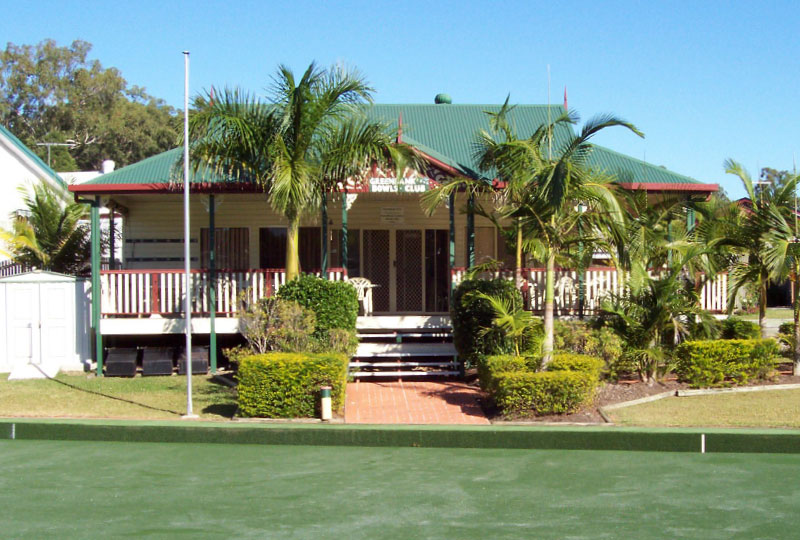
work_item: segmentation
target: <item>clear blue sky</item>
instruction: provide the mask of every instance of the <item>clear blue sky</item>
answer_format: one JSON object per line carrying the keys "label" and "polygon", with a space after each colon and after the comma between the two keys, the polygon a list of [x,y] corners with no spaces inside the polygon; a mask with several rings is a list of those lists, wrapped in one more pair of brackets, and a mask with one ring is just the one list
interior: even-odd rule
{"label": "clear blue sky", "polygon": [[586,119],[597,113],[612,112],[636,124],[647,135],[644,141],[622,130],[602,134],[595,142],[708,183],[720,183],[733,197],[744,194],[736,178],[724,174],[722,164],[728,156],[739,160],[755,177],[762,166],[791,170],[795,153],[800,154],[798,131],[800,116],[800,7],[794,2],[630,1],[542,2],[414,1],[290,1],[170,2],[41,1],[17,2],[0,24],[3,42],[32,44],[49,37],[65,45],[78,38],[93,43],[92,57],[121,70],[126,79],[177,107],[183,107],[183,50],[191,50],[191,93],[231,84],[262,94],[279,62],[302,72],[313,59],[325,66],[338,61],[359,68],[376,89],[375,100],[382,103],[430,103],[437,92],[448,92],[456,103],[500,103],[510,92],[512,103],[547,103],[547,65],[551,70],[552,102],[562,103],[564,86],[568,88],[569,104]]}

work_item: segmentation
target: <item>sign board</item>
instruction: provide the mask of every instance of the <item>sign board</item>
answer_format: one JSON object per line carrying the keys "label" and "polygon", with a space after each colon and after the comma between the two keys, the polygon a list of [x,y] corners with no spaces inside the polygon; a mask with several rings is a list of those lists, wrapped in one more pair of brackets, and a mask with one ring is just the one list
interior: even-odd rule
{"label": "sign board", "polygon": [[380,207],[380,215],[381,223],[389,225],[396,225],[404,223],[404,208],[400,207]]}

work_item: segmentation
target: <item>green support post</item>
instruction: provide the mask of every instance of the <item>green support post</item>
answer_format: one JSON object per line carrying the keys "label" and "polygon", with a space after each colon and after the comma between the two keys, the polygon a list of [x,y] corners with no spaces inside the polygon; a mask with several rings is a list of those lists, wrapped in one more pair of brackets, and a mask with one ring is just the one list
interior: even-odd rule
{"label": "green support post", "polygon": [[691,207],[687,212],[687,231],[691,233],[694,231],[696,224],[696,219],[695,210]]}
{"label": "green support post", "polygon": [[321,234],[322,238],[321,245],[321,270],[323,279],[328,279],[328,224],[327,201],[327,194],[323,193],[321,204]]}
{"label": "green support post", "polygon": [[474,194],[470,193],[468,201],[467,214],[467,266],[471,268],[475,265],[475,236],[474,213],[474,209],[475,199]]}
{"label": "green support post", "polygon": [[217,338],[215,324],[217,306],[216,291],[216,267],[215,222],[215,199],[214,195],[209,195],[209,270],[208,291],[210,303],[209,307],[210,311],[209,315],[210,321],[210,334],[209,355],[211,372],[216,374],[217,368]]}
{"label": "green support post", "polygon": [[348,226],[347,222],[348,218],[347,207],[347,193],[346,187],[342,193],[342,219],[341,242],[341,264],[345,272],[347,272],[348,264]]}
{"label": "green support post", "polygon": [[100,265],[101,257],[100,248],[101,244],[100,239],[101,235],[99,217],[100,201],[100,197],[97,195],[91,203],[90,217],[91,221],[91,278],[92,300],[92,326],[94,330],[95,346],[95,357],[98,377],[103,377],[103,342],[100,327],[101,294],[100,275]]}
{"label": "green support post", "polygon": [[455,266],[455,199],[454,194],[451,193],[448,200],[449,204],[449,263],[451,274],[451,278],[450,282],[451,286],[451,294],[453,289],[452,270]]}

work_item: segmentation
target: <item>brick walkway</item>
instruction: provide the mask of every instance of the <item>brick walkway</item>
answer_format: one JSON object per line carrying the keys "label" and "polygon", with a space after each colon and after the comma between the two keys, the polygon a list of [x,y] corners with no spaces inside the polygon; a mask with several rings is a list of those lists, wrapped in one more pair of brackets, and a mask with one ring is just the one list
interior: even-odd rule
{"label": "brick walkway", "polygon": [[476,400],[481,395],[477,389],[458,382],[392,382],[370,382],[348,383],[347,388],[345,418],[345,423],[394,424],[490,424]]}

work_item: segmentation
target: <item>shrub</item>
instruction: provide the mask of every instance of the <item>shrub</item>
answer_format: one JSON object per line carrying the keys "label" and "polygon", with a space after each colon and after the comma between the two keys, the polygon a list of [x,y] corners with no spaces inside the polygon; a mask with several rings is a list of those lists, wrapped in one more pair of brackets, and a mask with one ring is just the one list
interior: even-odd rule
{"label": "shrub", "polygon": [[339,328],[334,328],[329,330],[328,339],[317,342],[317,348],[318,352],[329,352],[345,354],[350,358],[355,353],[359,343],[356,331]]}
{"label": "shrub", "polygon": [[270,351],[300,352],[308,349],[310,338],[315,329],[315,316],[313,312],[303,307],[297,302],[273,297],[260,299],[253,303],[247,304],[245,308],[238,311],[240,330],[254,353],[262,353]]}
{"label": "shrub", "polygon": [[553,355],[553,359],[547,366],[547,371],[571,371],[588,373],[598,381],[599,381],[605,366],[604,359],[584,354],[564,353],[558,353]]}
{"label": "shrub", "polygon": [[253,417],[284,418],[313,417],[318,410],[320,385],[330,385],[332,389],[332,406],[335,411],[342,411],[348,366],[348,357],[341,354],[282,353],[278,352],[247,356],[241,359],[237,376],[239,412],[242,416]]}
{"label": "shrub", "polygon": [[531,412],[537,415],[557,414],[574,412],[593,397],[598,382],[590,373],[578,371],[548,371],[542,372],[513,371],[495,374],[493,383],[495,387],[493,393],[495,401],[505,415]]}
{"label": "shrub", "polygon": [[758,339],[761,337],[759,324],[736,317],[730,317],[721,321],[721,327],[720,338],[727,340],[741,340]]}
{"label": "shrub", "polygon": [[787,321],[780,324],[778,332],[780,334],[792,336],[794,332],[794,321]]}
{"label": "shrub", "polygon": [[531,359],[522,356],[508,355],[481,356],[477,365],[480,384],[481,388],[486,391],[492,393],[494,389],[493,387],[494,375],[499,373],[525,371],[536,371],[530,368],[529,361]]}
{"label": "shrub", "polygon": [[693,341],[685,342],[677,347],[675,353],[676,360],[675,370],[680,380],[688,382],[694,387],[721,386],[731,384],[743,384],[754,378],[764,378],[774,369],[778,351],[776,342],[772,339],[754,340]]}
{"label": "shrub", "polygon": [[355,330],[358,310],[357,292],[353,286],[346,282],[326,280],[312,275],[304,274],[280,287],[277,297],[295,301],[314,312],[316,319],[315,337],[319,339],[327,339],[329,330],[336,328]]}
{"label": "shrub", "polygon": [[630,370],[630,366],[623,364],[623,343],[618,334],[608,327],[594,328],[590,322],[576,321],[555,321],[554,336],[554,348],[558,351],[562,351],[599,357],[604,360],[610,375],[614,378],[618,377],[619,372]]}
{"label": "shrub", "polygon": [[[464,281],[454,290],[451,311],[454,344],[461,358],[471,364],[475,364],[480,355],[494,355],[507,353],[512,350],[513,344],[500,329],[494,328],[493,321],[495,314],[488,300],[479,296],[477,293],[483,293],[493,297],[510,299],[517,305],[522,305],[522,297],[512,281],[503,279],[487,280],[474,279]],[[492,329],[486,333],[483,329]]]}

